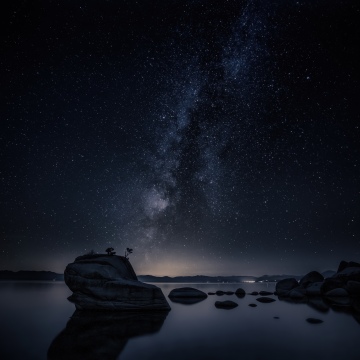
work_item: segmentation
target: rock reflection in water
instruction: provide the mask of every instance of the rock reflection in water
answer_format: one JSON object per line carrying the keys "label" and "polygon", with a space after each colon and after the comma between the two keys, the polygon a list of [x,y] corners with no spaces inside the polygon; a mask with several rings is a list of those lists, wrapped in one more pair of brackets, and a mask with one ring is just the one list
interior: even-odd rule
{"label": "rock reflection in water", "polygon": [[124,348],[128,340],[133,337],[155,333],[160,330],[167,316],[168,312],[164,311],[154,312],[115,312],[105,312],[75,311],[67,324],[65,329],[53,340],[48,350],[48,360],[56,360],[65,359],[70,360],[75,359],[79,360],[83,359],[90,360],[101,359],[112,360],[117,358]]}

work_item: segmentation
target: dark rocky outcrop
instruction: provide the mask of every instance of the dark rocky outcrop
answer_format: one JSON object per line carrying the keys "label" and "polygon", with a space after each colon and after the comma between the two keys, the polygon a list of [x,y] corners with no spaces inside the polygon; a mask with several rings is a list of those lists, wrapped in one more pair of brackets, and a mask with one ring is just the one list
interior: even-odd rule
{"label": "dark rocky outcrop", "polygon": [[228,300],[226,301],[216,301],[215,303],[215,307],[225,309],[232,309],[238,306],[238,304],[232,301]]}
{"label": "dark rocky outcrop", "polygon": [[[295,303],[306,303],[313,308],[321,312],[327,312],[330,308],[336,311],[342,311],[351,312],[356,320],[360,320],[360,264],[352,261],[348,262],[342,260],[338,267],[338,271],[331,276],[324,279],[320,273],[313,271],[304,276],[296,286],[296,279],[285,279],[278,283],[276,289],[276,294],[279,295],[279,300],[283,300]],[[294,286],[291,290],[288,289]]]}
{"label": "dark rocky outcrop", "polygon": [[163,294],[160,288],[153,285],[143,283],[137,280],[137,277],[130,263],[126,258],[121,256],[99,255],[87,255],[76,258],[75,261],[67,266],[64,273],[64,278],[67,285],[73,292],[69,299],[70,301],[74,302],[78,310],[106,310],[115,311],[124,310],[170,310],[170,307]]}

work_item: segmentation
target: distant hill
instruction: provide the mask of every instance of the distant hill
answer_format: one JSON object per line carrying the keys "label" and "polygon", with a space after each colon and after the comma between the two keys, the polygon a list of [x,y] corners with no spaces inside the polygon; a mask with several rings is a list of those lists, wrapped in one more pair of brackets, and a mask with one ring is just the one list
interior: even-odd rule
{"label": "distant hill", "polygon": [[[286,278],[293,278],[300,280],[303,275],[288,275],[284,274],[282,275],[264,275],[259,277],[251,276],[204,276],[200,275],[192,276],[178,276],[174,277],[164,276],[141,275],[137,276],[140,281],[148,283],[230,283],[253,282],[272,282],[279,281]],[[4,270],[0,272],[0,280],[15,280],[22,281],[26,280],[39,281],[64,281],[64,275],[49,271],[18,271],[16,272]],[[322,273],[325,278],[330,277],[335,273],[335,271],[329,270]]]}
{"label": "distant hill", "polygon": [[251,282],[256,281],[256,277],[250,276],[204,276],[200,275],[192,276],[187,276],[167,277],[169,276],[160,277],[149,275],[139,275],[138,279],[143,282],[160,283],[237,283],[251,281]]}
{"label": "distant hill", "polygon": [[16,272],[4,270],[0,272],[0,280],[30,280],[34,281],[38,280],[47,281],[63,281],[64,279],[64,275],[49,271],[18,271]]}

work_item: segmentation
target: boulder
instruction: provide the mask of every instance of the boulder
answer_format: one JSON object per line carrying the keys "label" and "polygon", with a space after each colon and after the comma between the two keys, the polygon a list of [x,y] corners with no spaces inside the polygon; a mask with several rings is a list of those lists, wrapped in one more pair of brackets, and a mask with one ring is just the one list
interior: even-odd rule
{"label": "boulder", "polygon": [[343,260],[343,261],[340,262],[337,273],[341,272],[345,269],[349,267],[359,267],[360,269],[360,263],[354,262],[353,261],[347,262]]}
{"label": "boulder", "polygon": [[280,280],[276,285],[276,291],[278,296],[288,296],[288,295],[290,291],[291,290],[299,286],[299,285],[296,279],[294,278],[285,278],[287,279]]}
{"label": "boulder", "polygon": [[328,297],[348,297],[349,295],[347,291],[345,289],[341,288],[336,288],[327,292],[326,292],[325,296]]}
{"label": "boulder", "polygon": [[276,301],[275,299],[268,297],[262,297],[255,299],[259,302],[264,303],[270,303]]}
{"label": "boulder", "polygon": [[316,282],[309,284],[306,288],[306,295],[309,296],[319,296],[321,293],[321,287],[323,283],[324,282]]}
{"label": "boulder", "polygon": [[346,287],[347,290],[351,296],[360,296],[360,282],[351,280],[347,282]]}
{"label": "boulder", "polygon": [[241,288],[239,288],[235,291],[235,295],[239,298],[241,298],[245,297],[246,293],[244,292],[246,291]]}
{"label": "boulder", "polygon": [[347,267],[348,267],[348,262],[347,262],[343,260],[342,260],[339,265],[338,268],[337,272],[341,272],[343,270]]}
{"label": "boulder", "polygon": [[335,279],[339,279],[345,282],[352,280],[353,281],[359,281],[360,283],[360,267],[359,267],[351,266],[353,267],[348,267],[341,271],[335,274],[332,278]]}
{"label": "boulder", "polygon": [[108,255],[87,255],[76,258],[74,262],[67,265],[64,274],[64,281],[73,293],[69,298],[70,301],[74,302],[77,310],[167,310],[171,309],[163,294],[160,288],[153,285],[143,283],[137,280],[137,277],[128,259],[122,256]]}
{"label": "boulder", "polygon": [[215,303],[215,307],[225,309],[230,309],[234,308],[238,306],[238,304],[232,301],[228,300],[226,301],[216,301]]}
{"label": "boulder", "polygon": [[303,299],[306,295],[306,291],[304,288],[300,287],[297,287],[288,292],[290,293],[288,295],[288,296],[293,299]]}
{"label": "boulder", "polygon": [[202,301],[207,298],[207,294],[197,289],[189,287],[182,287],[184,288],[179,288],[173,289],[170,293],[168,297],[174,302],[185,304],[194,304],[198,302]]}
{"label": "boulder", "polygon": [[333,277],[325,279],[321,285],[320,290],[322,294],[324,294],[331,290],[338,288],[341,288],[345,286],[345,284],[343,280]]}
{"label": "boulder", "polygon": [[307,287],[312,283],[321,282],[324,280],[324,276],[318,272],[316,271],[312,271],[307,274],[300,280],[299,285],[306,288]]}

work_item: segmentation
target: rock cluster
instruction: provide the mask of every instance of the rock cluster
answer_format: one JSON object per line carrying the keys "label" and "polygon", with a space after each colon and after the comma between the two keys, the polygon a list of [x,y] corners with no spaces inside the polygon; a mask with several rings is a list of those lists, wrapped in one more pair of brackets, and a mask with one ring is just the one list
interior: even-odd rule
{"label": "rock cluster", "polygon": [[305,297],[320,296],[331,297],[355,297],[360,296],[360,263],[342,261],[339,266],[338,271],[331,277],[325,279],[321,274],[316,271],[313,271],[304,276],[299,283],[293,278],[290,278],[279,281],[276,286],[276,292],[279,297],[288,297],[294,299],[301,299]]}
{"label": "rock cluster", "polygon": [[73,292],[69,300],[75,303],[77,310],[170,310],[170,307],[160,288],[155,286],[138,281],[135,273],[128,259],[121,256],[96,254],[98,255],[85,255],[76,258],[74,262],[67,265],[64,274],[64,280],[67,285]]}

